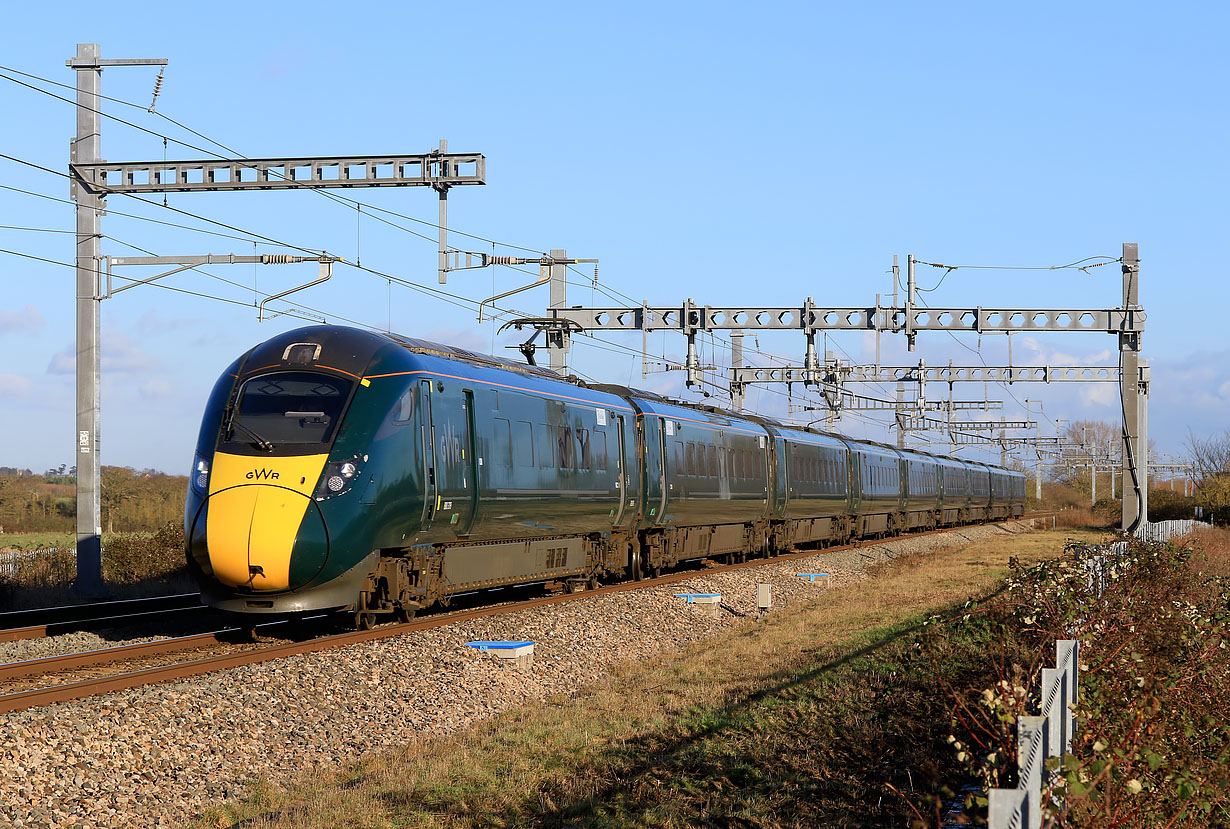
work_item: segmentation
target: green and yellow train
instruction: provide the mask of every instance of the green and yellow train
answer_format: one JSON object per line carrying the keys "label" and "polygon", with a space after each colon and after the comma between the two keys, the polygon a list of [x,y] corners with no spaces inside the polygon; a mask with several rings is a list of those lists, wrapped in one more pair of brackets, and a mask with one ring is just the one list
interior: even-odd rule
{"label": "green and yellow train", "polygon": [[350,611],[362,627],[384,614],[405,618],[452,595],[499,586],[548,581],[574,586],[612,578],[639,578],[699,557],[733,560],[905,531],[1020,516],[1024,508],[1025,477],[1014,471],[781,424],[772,420],[683,403],[631,389],[562,379],[552,372],[425,341],[337,326],[312,326],[282,334],[249,350],[224,372],[209,397],[200,431],[185,511],[186,552],[208,605],[245,614],[290,614],[327,610]]}

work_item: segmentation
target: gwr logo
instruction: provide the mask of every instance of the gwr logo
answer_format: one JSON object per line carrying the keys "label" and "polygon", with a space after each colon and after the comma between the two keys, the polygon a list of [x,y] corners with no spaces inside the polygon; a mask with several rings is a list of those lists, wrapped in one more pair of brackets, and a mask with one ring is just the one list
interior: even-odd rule
{"label": "gwr logo", "polygon": [[257,469],[248,472],[245,477],[250,480],[254,479],[259,480],[265,479],[266,480],[279,479],[279,473],[273,470],[261,469]]}

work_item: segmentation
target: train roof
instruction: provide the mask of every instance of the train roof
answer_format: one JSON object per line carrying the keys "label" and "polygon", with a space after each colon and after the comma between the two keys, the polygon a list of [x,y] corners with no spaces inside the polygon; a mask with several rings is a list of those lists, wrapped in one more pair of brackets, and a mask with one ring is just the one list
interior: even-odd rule
{"label": "train roof", "polygon": [[901,449],[879,441],[854,438],[805,426],[801,427],[758,415],[734,413],[717,407],[670,398],[654,392],[613,384],[589,383],[574,376],[563,377],[549,369],[450,345],[388,332],[373,332],[346,326],[323,325],[304,327],[280,334],[253,350],[275,343],[289,342],[314,337],[327,337],[336,342],[348,342],[353,345],[366,344],[366,348],[357,350],[370,352],[378,343],[393,344],[413,353],[462,362],[486,369],[510,371],[556,384],[562,383],[599,393],[633,400],[641,410],[679,419],[740,428],[756,424],[794,435],[796,440],[805,437],[823,444],[842,444],[852,447],[867,447],[906,458],[919,455],[941,463],[983,468],[1018,475],[1024,474],[994,464],[933,454],[915,449]]}

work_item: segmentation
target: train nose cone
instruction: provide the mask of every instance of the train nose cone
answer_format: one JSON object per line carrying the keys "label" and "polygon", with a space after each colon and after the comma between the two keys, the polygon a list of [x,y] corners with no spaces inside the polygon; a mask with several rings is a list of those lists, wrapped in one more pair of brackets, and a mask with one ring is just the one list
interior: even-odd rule
{"label": "train nose cone", "polygon": [[[255,484],[234,487],[211,494],[208,505],[207,543],[209,559],[216,579],[227,586],[267,591],[294,589],[303,585],[322,568],[328,553],[328,544],[322,515],[311,497],[284,487]],[[296,561],[292,569],[292,550]]]}

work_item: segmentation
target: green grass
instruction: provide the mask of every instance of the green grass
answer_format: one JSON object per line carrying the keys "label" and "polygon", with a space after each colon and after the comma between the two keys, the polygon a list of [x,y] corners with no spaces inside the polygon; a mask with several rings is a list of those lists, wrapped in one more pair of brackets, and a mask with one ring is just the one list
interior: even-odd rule
{"label": "green grass", "polygon": [[32,532],[28,533],[8,533],[0,534],[0,552],[26,551],[53,548],[60,548],[69,549],[75,546],[75,536],[70,533],[46,532]]}

